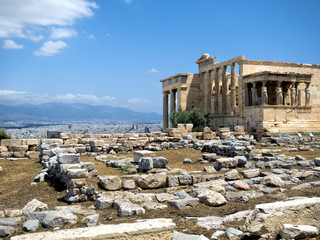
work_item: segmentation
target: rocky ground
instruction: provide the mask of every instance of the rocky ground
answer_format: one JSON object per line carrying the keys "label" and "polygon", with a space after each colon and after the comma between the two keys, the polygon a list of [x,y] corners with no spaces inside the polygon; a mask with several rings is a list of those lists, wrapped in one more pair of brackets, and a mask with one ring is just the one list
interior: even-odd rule
{"label": "rocky ground", "polygon": [[[164,187],[159,188],[143,187],[142,183],[130,191],[106,191],[98,177],[88,177],[87,182],[95,188],[96,201],[91,201],[69,204],[64,201],[65,186],[49,176],[46,182],[32,183],[34,178],[43,168],[39,161],[35,159],[19,161],[0,160],[0,165],[3,169],[0,173],[0,225],[12,226],[15,230],[14,235],[24,234],[22,224],[28,219],[33,219],[25,206],[34,199],[41,201],[44,205],[38,202],[32,204],[43,206],[43,210],[56,210],[48,215],[46,220],[41,219],[42,224],[35,231],[51,231],[55,228],[73,228],[85,225],[131,222],[144,218],[172,218],[177,227],[177,231],[187,234],[203,235],[209,239],[218,231],[223,231],[222,239],[227,238],[230,231],[240,230],[240,236],[247,231],[243,227],[245,220],[257,204],[275,202],[298,196],[307,197],[320,197],[319,165],[320,147],[320,142],[294,141],[275,138],[271,141],[262,143],[243,143],[251,141],[238,142],[234,139],[200,144],[196,149],[184,148],[155,152],[155,157],[165,157],[168,161],[166,168],[164,172],[173,179],[178,179],[178,186],[168,186],[168,182]],[[95,169],[100,177],[109,175],[120,176],[126,175],[127,167],[114,168],[106,166],[106,161],[98,161],[100,156],[83,156],[80,161],[95,163]],[[64,224],[53,224],[51,220],[64,208],[71,209]],[[118,161],[124,158],[133,158],[133,153],[115,155],[114,160]],[[149,175],[145,172],[141,173],[129,174],[139,177]],[[87,216],[91,216],[92,220],[82,220]],[[109,207],[105,206],[110,203]]]}

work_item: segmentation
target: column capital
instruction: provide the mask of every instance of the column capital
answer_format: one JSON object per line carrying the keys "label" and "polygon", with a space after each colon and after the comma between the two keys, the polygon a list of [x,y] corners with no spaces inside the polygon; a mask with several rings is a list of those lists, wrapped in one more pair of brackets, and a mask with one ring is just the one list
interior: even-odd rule
{"label": "column capital", "polygon": [[267,80],[263,80],[262,83],[263,87],[267,86],[266,85]]}

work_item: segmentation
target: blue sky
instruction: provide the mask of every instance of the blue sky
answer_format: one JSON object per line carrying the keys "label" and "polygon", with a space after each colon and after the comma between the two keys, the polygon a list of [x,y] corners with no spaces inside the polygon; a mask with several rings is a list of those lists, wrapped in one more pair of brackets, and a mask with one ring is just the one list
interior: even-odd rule
{"label": "blue sky", "polygon": [[248,59],[320,64],[320,1],[276,0],[243,1],[237,0],[222,1],[204,0],[45,0],[0,0],[0,103],[13,104],[24,103],[65,102],[69,103],[80,102],[96,105],[101,104],[125,107],[133,110],[162,113],[162,97],[160,79],[182,72],[197,72],[196,60],[204,53],[216,56],[218,62],[242,55]]}

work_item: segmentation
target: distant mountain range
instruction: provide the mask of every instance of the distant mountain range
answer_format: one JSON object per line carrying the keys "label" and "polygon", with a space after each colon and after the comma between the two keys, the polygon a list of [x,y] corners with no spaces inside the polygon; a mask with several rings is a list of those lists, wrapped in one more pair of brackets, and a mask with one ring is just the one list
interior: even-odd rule
{"label": "distant mountain range", "polygon": [[45,121],[49,122],[54,121],[76,121],[99,120],[122,121],[146,122],[153,121],[162,121],[162,115],[155,113],[136,112],[125,108],[106,106],[108,105],[99,105],[95,106],[86,104],[76,104],[54,103],[46,103],[38,105],[26,104],[11,106],[0,104],[0,120],[25,121],[25,120],[32,121]]}

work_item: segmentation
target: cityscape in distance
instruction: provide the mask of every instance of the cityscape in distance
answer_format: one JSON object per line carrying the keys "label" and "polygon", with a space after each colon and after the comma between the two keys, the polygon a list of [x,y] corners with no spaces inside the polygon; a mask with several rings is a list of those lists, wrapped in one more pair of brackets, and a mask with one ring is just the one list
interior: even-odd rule
{"label": "cityscape in distance", "polygon": [[4,128],[7,133],[13,138],[45,138],[48,131],[66,132],[74,134],[118,133],[146,133],[154,131],[162,131],[162,115],[155,113],[150,113],[136,112],[125,108],[115,107],[104,105],[95,106],[87,104],[48,103],[37,105],[27,104],[11,106],[0,104],[0,110],[2,114],[0,116],[0,128]]}

